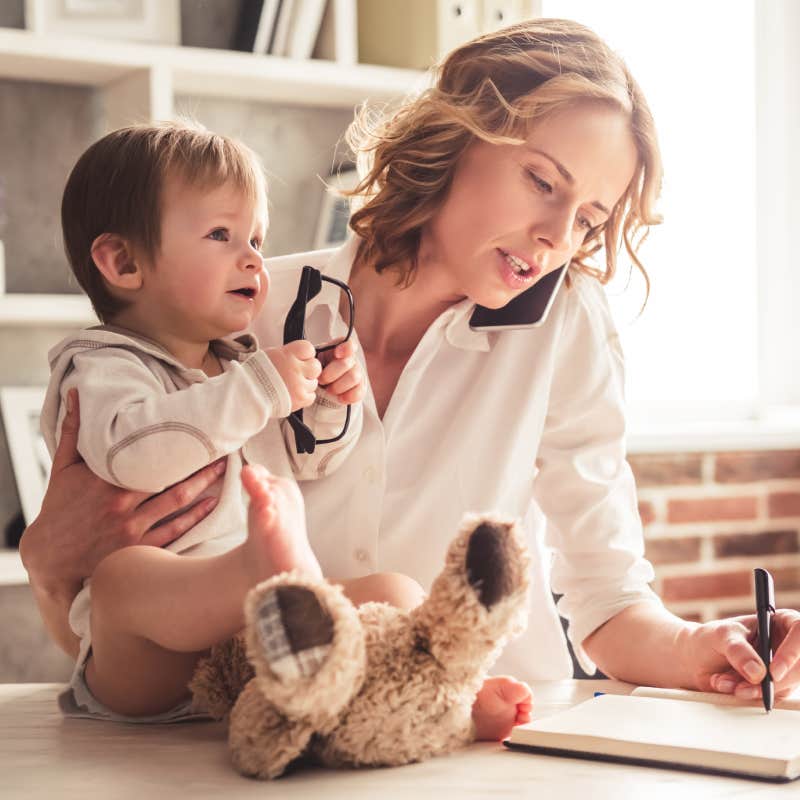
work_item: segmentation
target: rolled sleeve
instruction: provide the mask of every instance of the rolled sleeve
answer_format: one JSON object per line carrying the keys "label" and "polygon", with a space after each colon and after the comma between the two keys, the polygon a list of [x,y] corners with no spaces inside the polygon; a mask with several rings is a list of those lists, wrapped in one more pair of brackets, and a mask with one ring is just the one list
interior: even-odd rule
{"label": "rolled sleeve", "polygon": [[[168,392],[135,352],[120,348],[105,347],[99,350],[78,353],[72,359],[72,369],[59,388],[62,399],[73,386],[80,390],[81,422],[78,449],[91,470],[104,479],[124,488],[147,492],[157,492],[179,481],[219,457],[232,453],[265,427],[271,418],[286,416],[290,410],[289,393],[279,374],[263,352],[257,351],[243,363],[231,362],[224,373],[173,392]],[[58,435],[57,429],[48,436],[54,447]],[[63,401],[58,424],[63,420]]]}
{"label": "rolled sleeve", "polygon": [[555,372],[537,463],[538,472],[534,486],[536,500],[547,517],[546,544],[554,550],[550,581],[554,592],[563,595],[558,604],[559,613],[569,622],[568,634],[580,666],[590,675],[596,668],[582,646],[587,636],[629,605],[645,601],[661,603],[648,584],[654,578],[652,567],[644,557],[644,540],[638,510],[634,478],[625,457],[624,374],[621,346],[602,289],[597,282],[577,277],[571,307],[566,317],[559,348],[559,366]]}

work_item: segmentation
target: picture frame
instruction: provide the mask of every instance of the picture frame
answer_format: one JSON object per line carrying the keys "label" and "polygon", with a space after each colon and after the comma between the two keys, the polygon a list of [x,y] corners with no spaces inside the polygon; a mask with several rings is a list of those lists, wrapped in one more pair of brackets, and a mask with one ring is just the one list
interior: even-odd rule
{"label": "picture frame", "polygon": [[6,438],[25,524],[30,524],[39,513],[49,478],[52,462],[40,430],[40,415],[46,389],[42,387],[0,387],[0,406]]}
{"label": "picture frame", "polygon": [[25,23],[28,30],[38,34],[74,35],[110,39],[120,39],[153,44],[180,45],[180,0],[25,0]]}
{"label": "picture frame", "polygon": [[335,247],[344,243],[350,235],[348,224],[351,212],[351,198],[341,196],[338,192],[342,190],[352,190],[358,183],[357,169],[345,169],[325,179],[325,187],[322,199],[313,245],[313,249],[323,249]]}

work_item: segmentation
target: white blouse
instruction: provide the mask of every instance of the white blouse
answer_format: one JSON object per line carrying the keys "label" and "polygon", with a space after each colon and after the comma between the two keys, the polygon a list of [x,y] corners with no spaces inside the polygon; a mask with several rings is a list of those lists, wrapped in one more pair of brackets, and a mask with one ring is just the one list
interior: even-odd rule
{"label": "white blouse", "polygon": [[[647,585],[653,578],[652,566],[643,558],[643,538],[633,477],[625,458],[622,353],[601,284],[594,279],[572,274],[572,286],[561,289],[545,324],[537,328],[487,333],[471,331],[467,322],[475,305],[467,299],[444,311],[426,332],[405,367],[381,421],[369,385],[365,396],[362,435],[349,457],[334,474],[303,484],[311,543],[325,574],[339,579],[389,571],[410,575],[427,590],[442,567],[445,551],[466,511],[497,510],[524,519],[533,559],[531,610],[526,634],[508,647],[495,669],[529,681],[572,677],[572,668],[557,613],[569,620],[569,638],[584,670],[596,669],[580,644],[593,631],[631,603],[659,600]],[[308,264],[347,282],[357,243],[352,240],[339,249],[281,257],[266,261],[272,282],[266,304],[254,328],[262,346],[280,345],[285,314],[295,298],[301,266]],[[341,328],[336,295],[325,289],[308,317],[307,335],[321,337]],[[562,595],[557,612],[550,591]]]}

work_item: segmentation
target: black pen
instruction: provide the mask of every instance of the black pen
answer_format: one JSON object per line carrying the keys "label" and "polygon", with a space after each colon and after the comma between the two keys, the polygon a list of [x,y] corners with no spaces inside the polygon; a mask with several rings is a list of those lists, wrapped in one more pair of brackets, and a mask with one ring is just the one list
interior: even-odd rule
{"label": "black pen", "polygon": [[771,616],[775,611],[774,587],[772,575],[764,568],[755,568],[754,577],[757,623],[757,646],[759,655],[764,663],[767,672],[761,683],[763,704],[767,712],[771,711],[774,703],[774,689],[770,671],[772,654],[771,643]]}

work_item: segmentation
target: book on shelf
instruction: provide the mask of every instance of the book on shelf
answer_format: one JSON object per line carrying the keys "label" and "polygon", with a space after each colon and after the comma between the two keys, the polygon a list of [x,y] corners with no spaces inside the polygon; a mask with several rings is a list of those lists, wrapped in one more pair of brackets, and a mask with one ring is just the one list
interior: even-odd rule
{"label": "book on shelf", "polygon": [[307,59],[311,58],[319,32],[327,0],[301,0],[295,6],[289,33],[286,54],[289,58],[298,59]]}
{"label": "book on shelf", "polygon": [[286,54],[295,6],[301,1],[299,0],[281,0],[276,22],[274,35],[270,46],[269,53],[278,56],[285,56]]}
{"label": "book on shelf", "polygon": [[482,0],[482,32],[487,32],[508,26],[534,16],[538,11],[538,2],[531,2],[531,0]]}
{"label": "book on shelf", "polygon": [[324,12],[320,26],[319,34],[312,54],[314,58],[335,61],[342,64],[354,64],[358,63],[356,0],[328,0]]}
{"label": "book on shelf", "polygon": [[400,2],[393,0],[359,0],[357,10],[358,42],[359,59],[363,63],[418,69],[427,69],[442,55],[457,45],[478,35],[481,28],[480,0],[407,0]]}
{"label": "book on shelf", "polygon": [[261,54],[267,54],[275,31],[275,24],[281,0],[242,0],[239,15],[234,49]]}
{"label": "book on shelf", "polygon": [[602,694],[557,714],[514,728],[505,743],[509,748],[550,755],[680,769],[781,782],[796,779],[800,774],[800,700],[793,698],[778,703],[768,715],[760,701],[744,702],[730,695],[639,687],[630,695]]}
{"label": "book on shelf", "polygon": [[360,60],[365,63],[420,69],[426,69],[457,46],[488,31],[507,26],[533,16],[539,5],[532,0],[403,0],[358,0],[358,48]]}

